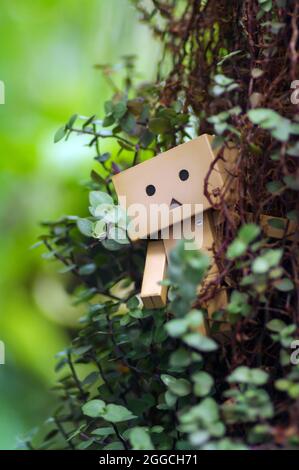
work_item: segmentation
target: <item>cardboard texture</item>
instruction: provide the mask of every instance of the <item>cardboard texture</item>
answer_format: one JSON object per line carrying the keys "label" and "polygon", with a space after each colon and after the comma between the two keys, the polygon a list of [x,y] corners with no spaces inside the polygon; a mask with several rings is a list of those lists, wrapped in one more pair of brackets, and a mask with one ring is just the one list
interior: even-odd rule
{"label": "cardboard texture", "polygon": [[[182,212],[180,207],[171,207],[173,199],[181,205],[186,204],[203,204],[203,210],[210,208],[210,203],[204,195],[204,178],[208,171],[211,164],[215,157],[211,145],[211,137],[205,134],[193,140],[178,146],[138,165],[116,175],[112,179],[115,189],[120,200],[120,205],[125,209],[134,204],[142,204],[145,208],[144,218],[140,224],[138,236],[133,232],[129,230],[129,236],[134,241],[151,235],[155,232],[164,229],[169,225],[169,221],[160,220],[153,231],[150,226],[150,205],[155,204],[166,204],[171,212],[172,224],[182,220]],[[210,190],[215,190],[222,187],[224,170],[216,166],[209,180]],[[188,179],[181,181],[180,174],[181,170],[186,170],[189,175]],[[149,196],[145,190],[149,187],[154,187],[155,193]],[[122,198],[126,196],[126,208],[123,204]],[[195,215],[196,210],[194,206],[191,215]]]}
{"label": "cardboard texture", "polygon": [[[170,250],[174,247],[176,241],[173,234],[177,227],[184,219],[182,208],[185,203],[191,205],[191,212],[187,215],[192,217],[192,224],[189,229],[195,232],[194,240],[199,249],[205,249],[213,261],[212,247],[215,239],[214,225],[210,202],[204,195],[204,187],[205,177],[217,153],[212,147],[213,137],[205,134],[197,138],[176,147],[140,164],[114,176],[112,180],[119,199],[119,204],[126,210],[136,204],[141,205],[145,208],[143,215],[138,218],[138,234],[135,227],[129,228],[128,232],[130,237],[133,241],[159,234],[160,240],[148,242],[148,246],[145,264],[141,295],[145,308],[160,308],[166,305],[167,297],[167,288],[158,284],[165,277]],[[237,150],[228,148],[224,152],[223,157],[217,161],[209,178],[209,190],[215,194],[215,199],[229,178],[233,179],[232,167],[237,157]],[[222,291],[206,305],[209,314],[226,305],[227,301],[226,291]],[[162,205],[167,207],[169,218],[160,217],[151,224],[151,211],[152,205]],[[218,276],[219,272],[216,264],[212,261],[206,282]],[[232,201],[236,198],[236,191],[232,191],[227,197]],[[164,230],[169,228],[171,236],[163,239]],[[203,327],[203,333],[207,328]]]}

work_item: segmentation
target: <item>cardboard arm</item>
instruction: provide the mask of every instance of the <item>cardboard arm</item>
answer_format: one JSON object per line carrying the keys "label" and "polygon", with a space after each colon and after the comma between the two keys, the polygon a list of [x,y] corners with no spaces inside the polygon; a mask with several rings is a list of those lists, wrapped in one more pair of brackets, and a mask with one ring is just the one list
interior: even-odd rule
{"label": "cardboard arm", "polygon": [[145,307],[148,308],[161,308],[166,305],[167,297],[167,287],[159,284],[166,276],[167,264],[167,259],[163,242],[161,239],[156,241],[149,241],[148,244],[145,265],[142,285],[141,290],[141,298]]}

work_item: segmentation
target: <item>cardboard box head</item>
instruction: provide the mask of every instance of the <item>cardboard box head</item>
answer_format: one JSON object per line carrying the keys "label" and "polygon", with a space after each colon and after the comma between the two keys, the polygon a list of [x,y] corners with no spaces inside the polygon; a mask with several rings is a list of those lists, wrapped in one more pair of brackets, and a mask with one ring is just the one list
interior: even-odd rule
{"label": "cardboard box head", "polygon": [[[128,229],[129,235],[133,241],[153,235],[173,224],[192,216],[209,208],[210,204],[204,194],[204,181],[211,164],[215,157],[211,145],[212,137],[205,134],[193,140],[178,146],[155,157],[115,175],[112,179],[121,207],[126,210],[132,221]],[[209,178],[209,187],[210,191],[223,186],[223,175],[216,165]],[[163,206],[163,216],[159,211]],[[188,211],[182,210],[188,205]]]}

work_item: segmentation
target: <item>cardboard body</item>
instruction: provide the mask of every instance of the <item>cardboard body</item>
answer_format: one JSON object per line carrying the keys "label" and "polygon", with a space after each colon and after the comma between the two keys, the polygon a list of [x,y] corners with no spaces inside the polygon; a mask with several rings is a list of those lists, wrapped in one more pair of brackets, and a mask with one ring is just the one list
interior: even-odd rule
{"label": "cardboard body", "polygon": [[[129,228],[128,233],[132,241],[158,234],[161,240],[148,242],[148,247],[144,271],[141,295],[144,305],[148,308],[161,308],[166,304],[167,288],[158,284],[165,277],[167,266],[167,258],[176,241],[172,235],[185,216],[182,210],[188,204],[191,210],[188,215],[195,227],[195,242],[199,249],[205,249],[213,260],[212,251],[215,234],[210,210],[211,204],[204,194],[205,178],[219,150],[212,149],[213,137],[205,134],[193,140],[178,146],[138,165],[116,175],[112,179],[121,207],[128,212],[129,217],[134,218],[134,210],[140,206],[144,209],[138,217],[138,231],[133,223]],[[218,159],[209,177],[209,191],[214,194],[213,199],[217,202],[217,197],[229,178],[235,178],[232,173],[233,165],[237,157],[237,149],[225,148],[222,159]],[[227,301],[226,291],[221,291],[218,295],[210,301],[207,307],[209,314],[226,305]],[[165,205],[168,214],[166,218],[154,216],[153,225],[151,219],[151,207]],[[216,264],[212,261],[206,282],[215,279],[219,274]],[[196,224],[202,216],[202,211],[205,211],[203,217],[203,231],[199,224],[196,230]],[[229,201],[233,201],[237,196],[237,191],[228,194]],[[163,230],[170,228],[170,237],[163,239]]]}

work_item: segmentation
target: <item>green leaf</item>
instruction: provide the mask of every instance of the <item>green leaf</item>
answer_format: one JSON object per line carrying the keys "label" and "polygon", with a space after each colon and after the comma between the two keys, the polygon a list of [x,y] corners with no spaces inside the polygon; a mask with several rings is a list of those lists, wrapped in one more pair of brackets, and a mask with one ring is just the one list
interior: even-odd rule
{"label": "green leaf", "polygon": [[272,8],[272,0],[259,0],[259,2],[261,5],[262,10],[266,12],[269,12]]}
{"label": "green leaf", "polygon": [[156,135],[163,134],[171,130],[171,126],[169,120],[168,120],[164,118],[158,117],[156,118],[152,118],[149,122],[149,129]]}
{"label": "green leaf", "polygon": [[135,309],[140,306],[140,301],[138,297],[136,296],[134,296],[130,298],[127,303],[127,307],[130,309]]}
{"label": "green leaf", "polygon": [[84,265],[79,268],[79,274],[82,275],[89,275],[95,272],[96,270],[96,265],[94,263],[91,263]]}
{"label": "green leaf", "polygon": [[98,436],[103,436],[103,437],[114,434],[115,432],[113,428],[111,427],[100,427],[102,428],[97,428],[93,430],[91,434]]}
{"label": "green leaf", "polygon": [[255,368],[251,369],[245,366],[240,366],[233,371],[228,378],[228,382],[233,383],[235,382],[240,383],[250,384],[257,385],[263,385],[267,382],[268,378],[268,374],[260,369]]}
{"label": "green leaf", "polygon": [[191,386],[189,382],[185,379],[181,378],[182,379],[177,379],[176,382],[169,387],[170,391],[174,394],[180,397],[183,397],[189,395],[191,392]]}
{"label": "green leaf", "polygon": [[207,431],[201,430],[197,430],[189,435],[189,439],[191,444],[195,447],[201,446],[206,442],[208,441],[210,437],[210,433]]}
{"label": "green leaf", "polygon": [[284,379],[277,379],[279,380],[275,381],[275,387],[280,391],[288,391],[292,383],[288,380]]}
{"label": "green leaf", "polygon": [[77,226],[79,231],[84,235],[88,237],[91,237],[93,234],[94,223],[91,221],[87,219],[78,219],[77,222]]}
{"label": "green leaf", "polygon": [[117,207],[112,204],[108,203],[100,203],[94,210],[94,216],[101,219],[105,222],[109,224],[115,224],[117,223],[119,219],[119,215],[120,215]]}
{"label": "green leaf", "polygon": [[114,240],[110,239],[106,239],[101,241],[102,245],[108,250],[112,251],[116,251],[120,250],[123,246],[124,245],[120,244]]}
{"label": "green leaf", "polygon": [[236,238],[229,246],[227,252],[227,258],[232,260],[241,256],[246,252],[248,246],[260,233],[260,229],[257,225],[249,223],[242,226],[240,229]]}
{"label": "green leaf", "polygon": [[299,384],[297,383],[295,383],[291,385],[288,391],[290,397],[296,400],[299,398]]}
{"label": "green leaf", "polygon": [[226,88],[219,85],[214,85],[216,86],[213,86],[211,91],[213,96],[217,97],[220,96],[225,92],[226,92]]}
{"label": "green leaf", "polygon": [[285,118],[281,118],[279,125],[274,129],[273,129],[271,133],[273,137],[282,142],[287,142],[289,138],[291,131],[291,121]]}
{"label": "green leaf", "polygon": [[299,157],[299,142],[296,142],[294,145],[290,146],[287,150],[287,154],[294,157]]}
{"label": "green leaf", "polygon": [[192,359],[189,352],[182,348],[181,348],[176,351],[173,352],[170,357],[170,365],[175,368],[182,368],[187,367],[191,364]]}
{"label": "green leaf", "polygon": [[103,414],[106,405],[104,401],[100,400],[91,400],[83,405],[82,408],[83,414],[90,417],[94,418],[101,417]]}
{"label": "green leaf", "polygon": [[183,379],[177,379],[174,377],[169,375],[163,374],[162,373],[161,378],[163,382],[169,389],[173,394],[182,397],[189,395],[191,391],[191,386],[189,382],[187,380]]}
{"label": "green leaf", "polygon": [[162,374],[161,377],[162,382],[168,387],[171,383],[175,382],[176,379],[175,378],[171,376],[166,374]]}
{"label": "green leaf", "polygon": [[66,126],[69,129],[71,129],[76,121],[78,117],[78,116],[79,115],[75,114],[71,116]]}
{"label": "green leaf", "polygon": [[296,191],[298,191],[299,189],[299,178],[295,176],[291,175],[287,175],[283,177],[283,180],[287,186],[287,187]]}
{"label": "green leaf", "polygon": [[194,388],[194,392],[196,396],[202,397],[207,395],[210,393],[212,386],[213,388],[214,381],[210,374],[207,373],[203,371],[201,371],[192,375],[192,379],[195,383]]}
{"label": "green leaf", "polygon": [[263,128],[271,131],[272,136],[279,140],[283,142],[287,141],[292,130],[291,121],[281,116],[276,112],[270,109],[264,108],[257,108],[249,111],[248,114],[249,119],[255,124],[259,124]]}
{"label": "green leaf", "polygon": [[102,414],[103,419],[104,419],[109,422],[115,423],[120,422],[131,420],[136,418],[136,416],[134,415],[126,408],[124,406],[112,404],[108,404]]}
{"label": "green leaf", "polygon": [[120,120],[125,114],[127,110],[127,106],[125,102],[123,101],[119,101],[119,102],[113,105],[113,109],[112,111],[113,115],[116,120]]}
{"label": "green leaf", "polygon": [[299,123],[297,122],[293,123],[291,123],[291,133],[297,135],[299,135]]}
{"label": "green leaf", "polygon": [[221,74],[218,74],[214,76],[214,79],[217,84],[224,87],[229,85],[233,83],[233,79],[230,78],[226,76]]}
{"label": "green leaf", "polygon": [[288,292],[293,290],[294,289],[294,285],[292,281],[290,279],[286,278],[282,279],[277,281],[275,281],[274,285],[276,288],[278,290],[282,292]]}
{"label": "green leaf", "polygon": [[106,152],[104,153],[96,156],[95,159],[96,160],[102,163],[106,162],[111,156],[112,155],[108,152]]}
{"label": "green leaf", "polygon": [[248,245],[249,244],[260,234],[260,228],[255,224],[254,224],[248,223],[250,224],[246,224],[241,227],[238,233],[238,238],[243,242]]}
{"label": "green leaf", "polygon": [[166,404],[169,409],[173,408],[176,403],[178,399],[178,396],[174,394],[169,390],[168,389],[165,393],[164,397],[165,401]]}
{"label": "green leaf", "polygon": [[109,100],[104,103],[104,109],[106,114],[108,114],[112,113],[113,109],[113,104],[111,100]]}
{"label": "green leaf", "polygon": [[136,121],[133,115],[128,113],[128,114],[123,117],[120,122],[120,127],[121,125],[122,130],[128,134],[132,134],[135,130],[136,126]]}
{"label": "green leaf", "polygon": [[298,222],[298,215],[296,211],[297,210],[291,210],[293,211],[289,211],[286,215],[287,218],[292,221],[297,222]]}
{"label": "green leaf", "polygon": [[281,249],[269,249],[263,254],[263,258],[267,261],[268,265],[271,267],[277,266],[280,262],[283,254],[283,250]]}
{"label": "green leaf", "polygon": [[234,290],[231,295],[230,300],[230,301],[227,307],[227,311],[231,314],[240,314],[244,316],[247,316],[250,312],[250,307],[248,304],[248,295],[245,293]]}
{"label": "green leaf", "polygon": [[266,325],[269,330],[275,332],[279,333],[280,332],[286,327],[286,325],[282,320],[276,319],[272,319],[274,320],[269,321]]}
{"label": "green leaf", "polygon": [[193,309],[186,315],[185,320],[190,328],[197,328],[201,326],[203,324],[204,320],[203,312],[199,310]]}
{"label": "green leaf", "polygon": [[200,422],[203,428],[207,428],[208,431],[210,431],[210,426],[215,423],[219,422],[219,409],[217,404],[213,398],[207,397],[202,400],[199,404],[194,406],[180,416],[181,423],[195,423]]}
{"label": "green leaf", "polygon": [[254,273],[259,274],[266,273],[270,268],[270,267],[267,261],[263,256],[259,256],[254,260],[252,265],[252,269]]}
{"label": "green leaf", "polygon": [[93,207],[95,209],[100,205],[105,204],[109,205],[113,205],[113,201],[112,197],[108,194],[104,192],[100,191],[91,191],[89,194],[89,200],[91,207]]}
{"label": "green leaf", "polygon": [[153,444],[150,437],[148,430],[146,428],[138,426],[131,429],[129,433],[129,439],[131,443],[133,450],[153,450],[154,448]]}
{"label": "green leaf", "polygon": [[214,115],[208,118],[207,121],[213,124],[219,124],[224,122],[228,119],[230,115],[228,112],[224,111],[216,115]]}
{"label": "green leaf", "polygon": [[83,387],[84,386],[87,385],[91,385],[95,383],[95,382],[99,380],[99,373],[94,371],[94,372],[89,373],[84,379],[82,382]]}
{"label": "green leaf", "polygon": [[150,430],[152,434],[153,433],[161,434],[164,430],[163,426],[157,425],[153,426]]}
{"label": "green leaf", "polygon": [[274,111],[270,109],[264,108],[255,108],[257,109],[253,109],[248,112],[248,116],[252,123],[262,125],[263,128],[269,129],[273,128],[277,125],[279,124],[281,118],[279,114]]}
{"label": "green leaf", "polygon": [[203,352],[208,352],[216,350],[218,347],[216,342],[212,339],[199,333],[191,333],[184,336],[183,340],[187,345],[196,349]]}
{"label": "green leaf", "polygon": [[282,182],[278,181],[272,181],[266,184],[266,186],[267,190],[271,193],[275,193],[281,190],[284,186]]}
{"label": "green leaf", "polygon": [[225,61],[235,56],[236,55],[240,54],[243,51],[241,50],[237,50],[232,52],[231,52],[222,57],[220,61],[216,64],[219,66],[222,65]]}
{"label": "green leaf", "polygon": [[111,442],[105,446],[104,445],[103,450],[107,450],[109,451],[114,450],[112,451],[119,450],[123,450],[123,444],[119,441],[114,441],[116,442]]}
{"label": "green leaf", "polygon": [[92,128],[91,126],[95,121],[96,115],[92,115],[92,116],[88,118],[85,120],[84,121],[83,126],[82,124],[82,129],[89,128],[91,129]]}
{"label": "green leaf", "polygon": [[60,128],[56,131],[56,132],[54,136],[54,143],[56,143],[63,139],[66,135],[67,134],[67,130],[66,127],[62,127]]}
{"label": "green leaf", "polygon": [[253,384],[258,385],[264,385],[268,380],[269,375],[265,372],[261,370],[257,369],[252,369],[251,372],[251,379]]}
{"label": "green leaf", "polygon": [[70,272],[75,268],[76,268],[76,264],[72,263],[73,264],[65,265],[58,271],[60,274],[64,274]]}
{"label": "green leaf", "polygon": [[[93,181],[98,185],[106,184],[105,183],[104,177],[103,179],[95,170],[92,170],[90,175],[92,180]],[[92,213],[91,209],[90,212]]]}
{"label": "green leaf", "polygon": [[100,240],[104,240],[106,238],[107,232],[107,226],[105,221],[103,220],[99,220],[94,224],[93,233],[92,233],[94,237]]}
{"label": "green leaf", "polygon": [[165,326],[166,330],[170,336],[175,337],[179,337],[183,335],[187,330],[188,326],[187,322],[183,319],[182,320],[178,319],[175,319],[168,321]]}
{"label": "green leaf", "polygon": [[227,123],[220,123],[218,124],[214,124],[214,127],[215,131],[218,135],[222,135],[224,131],[228,129],[228,127],[229,127]]}
{"label": "green leaf", "polygon": [[229,260],[233,260],[236,258],[241,256],[246,252],[247,248],[247,244],[241,240],[237,239],[236,238],[229,246],[227,252],[227,257]]}
{"label": "green leaf", "polygon": [[141,135],[139,144],[144,147],[148,147],[154,139],[155,135],[147,129],[144,129],[144,130]]}
{"label": "green leaf", "polygon": [[109,115],[106,115],[103,121],[103,127],[109,127],[115,123],[115,120],[113,115],[111,114],[107,114]]}
{"label": "green leaf", "polygon": [[77,449],[80,450],[84,450],[91,446],[94,442],[94,441],[93,437],[92,439],[89,439],[85,441],[81,441],[79,445],[78,443]]}
{"label": "green leaf", "polygon": [[129,311],[129,315],[133,318],[139,319],[143,317],[143,311],[139,309],[136,309]]}

